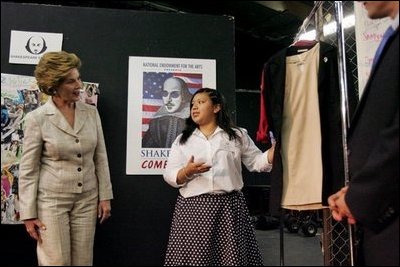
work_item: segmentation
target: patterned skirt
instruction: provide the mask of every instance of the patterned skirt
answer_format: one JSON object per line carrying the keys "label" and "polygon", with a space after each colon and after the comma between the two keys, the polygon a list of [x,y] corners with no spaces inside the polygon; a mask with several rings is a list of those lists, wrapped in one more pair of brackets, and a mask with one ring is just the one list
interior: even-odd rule
{"label": "patterned skirt", "polygon": [[207,194],[186,198],[179,196],[176,203],[171,228],[164,266],[258,266],[263,265],[262,258],[255,236],[254,230],[251,224],[249,213],[243,193],[239,191],[225,194]]}

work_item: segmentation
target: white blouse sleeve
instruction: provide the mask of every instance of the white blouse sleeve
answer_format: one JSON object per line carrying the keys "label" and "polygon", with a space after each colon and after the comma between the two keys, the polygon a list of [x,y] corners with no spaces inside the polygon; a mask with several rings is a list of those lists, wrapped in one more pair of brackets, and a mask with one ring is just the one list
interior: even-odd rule
{"label": "white blouse sleeve", "polygon": [[163,176],[164,179],[167,183],[176,188],[182,187],[182,186],[186,184],[177,184],[177,175],[180,169],[181,169],[185,166],[186,162],[186,160],[183,155],[184,155],[182,151],[182,147],[179,143],[179,142],[181,135],[179,135],[172,144],[169,156],[165,170]]}
{"label": "white blouse sleeve", "polygon": [[272,164],[268,163],[268,150],[264,153],[256,146],[254,142],[250,137],[245,129],[241,128],[242,132],[238,134],[241,136],[242,143],[242,147],[241,151],[242,155],[242,161],[243,163],[249,171],[266,172],[270,172],[272,168]]}

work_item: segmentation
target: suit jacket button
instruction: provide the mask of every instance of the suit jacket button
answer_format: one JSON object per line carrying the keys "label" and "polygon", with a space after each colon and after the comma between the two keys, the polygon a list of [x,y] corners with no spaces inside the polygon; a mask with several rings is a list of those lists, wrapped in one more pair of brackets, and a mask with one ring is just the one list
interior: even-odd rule
{"label": "suit jacket button", "polygon": [[77,169],[79,173],[80,172],[81,172],[82,169],[80,167]]}
{"label": "suit jacket button", "polygon": [[78,143],[79,143],[79,139],[76,139],[75,142]]}
{"label": "suit jacket button", "polygon": [[80,187],[83,185],[80,181],[78,184],[79,188]]}
{"label": "suit jacket button", "polygon": [[79,153],[77,155],[78,158],[81,158],[82,155]]}

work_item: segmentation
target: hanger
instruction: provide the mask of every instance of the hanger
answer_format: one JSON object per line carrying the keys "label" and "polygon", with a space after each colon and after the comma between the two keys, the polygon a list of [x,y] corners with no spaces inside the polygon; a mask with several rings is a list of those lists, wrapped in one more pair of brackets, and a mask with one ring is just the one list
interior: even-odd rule
{"label": "hanger", "polygon": [[315,40],[299,40],[290,45],[296,47],[300,47],[305,48],[312,47],[319,41]]}
{"label": "hanger", "polygon": [[293,43],[289,46],[291,47],[295,47],[310,48],[314,46],[318,41],[319,40],[300,40],[300,37],[302,33],[306,33],[306,30],[310,23],[311,19],[315,14],[318,9],[323,3],[323,1],[315,1],[315,3],[310,13],[304,20],[301,26],[300,27],[298,32],[295,37]]}

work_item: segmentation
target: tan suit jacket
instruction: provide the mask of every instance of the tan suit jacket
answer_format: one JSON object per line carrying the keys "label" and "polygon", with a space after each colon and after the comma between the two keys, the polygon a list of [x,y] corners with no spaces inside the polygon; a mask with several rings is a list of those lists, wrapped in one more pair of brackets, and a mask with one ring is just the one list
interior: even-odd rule
{"label": "tan suit jacket", "polygon": [[37,218],[37,196],[38,188],[55,192],[83,193],[98,188],[99,192],[99,200],[107,200],[113,198],[107,154],[100,117],[96,107],[76,101],[74,129],[72,128],[50,97],[46,104],[27,114],[25,121],[23,152],[20,164],[19,191],[20,209],[20,216],[21,220],[32,218]]}

